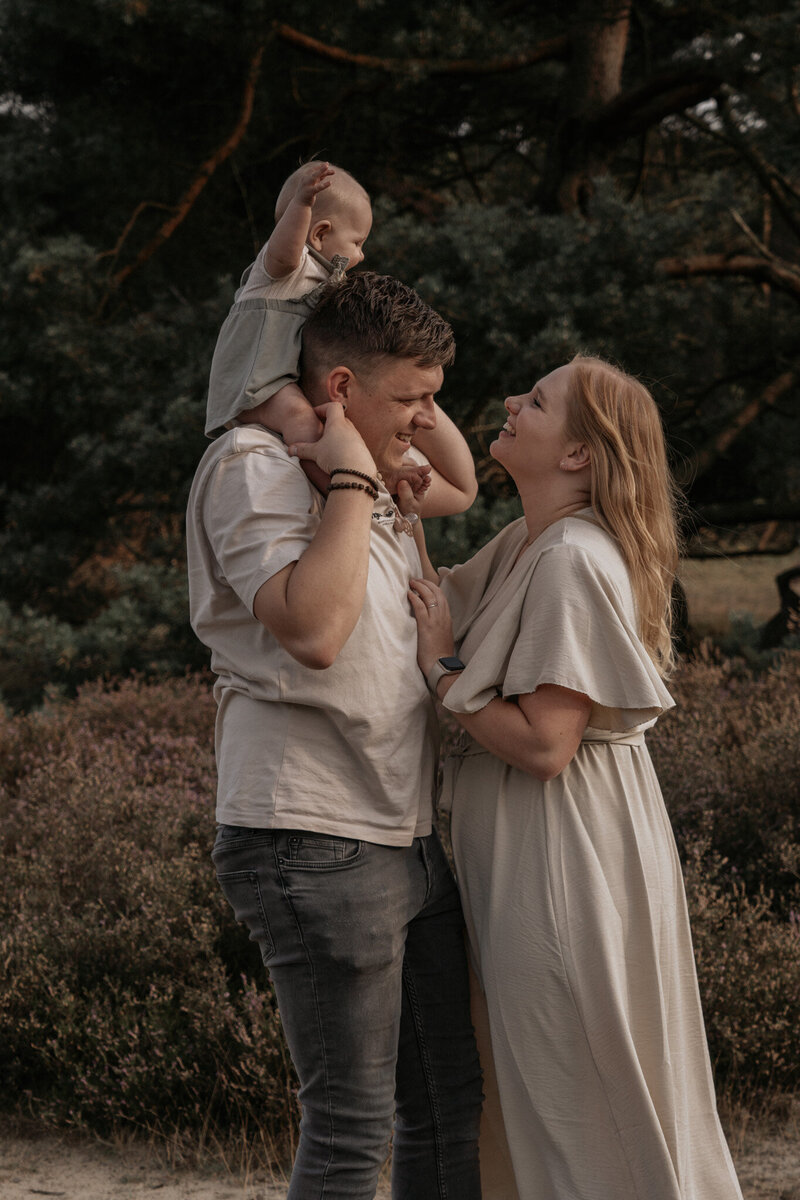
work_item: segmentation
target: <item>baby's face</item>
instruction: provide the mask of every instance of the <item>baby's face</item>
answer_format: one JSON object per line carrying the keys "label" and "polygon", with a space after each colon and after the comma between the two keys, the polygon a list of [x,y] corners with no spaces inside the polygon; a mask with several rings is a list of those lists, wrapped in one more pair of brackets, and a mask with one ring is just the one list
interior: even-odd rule
{"label": "baby's face", "polygon": [[320,251],[330,260],[336,254],[349,258],[348,269],[357,266],[364,258],[363,248],[372,226],[372,212],[370,202],[364,196],[356,195],[351,197],[327,217],[331,225],[320,237]]}

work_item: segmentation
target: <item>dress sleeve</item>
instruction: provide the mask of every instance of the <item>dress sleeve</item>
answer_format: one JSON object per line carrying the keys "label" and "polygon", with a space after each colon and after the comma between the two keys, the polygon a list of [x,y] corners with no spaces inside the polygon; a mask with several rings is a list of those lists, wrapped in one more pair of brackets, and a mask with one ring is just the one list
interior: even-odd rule
{"label": "dress sleeve", "polygon": [[628,575],[608,570],[583,547],[563,543],[543,551],[531,576],[520,619],[519,631],[510,654],[501,692],[507,697],[532,692],[542,684],[554,684],[585,694],[594,702],[589,721],[590,727],[620,731],[651,721],[674,703],[637,633]]}

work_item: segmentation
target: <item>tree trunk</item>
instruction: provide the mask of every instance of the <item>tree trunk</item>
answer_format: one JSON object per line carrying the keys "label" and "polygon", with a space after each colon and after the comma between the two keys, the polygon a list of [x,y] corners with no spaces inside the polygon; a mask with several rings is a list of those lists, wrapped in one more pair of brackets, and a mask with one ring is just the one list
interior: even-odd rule
{"label": "tree trunk", "polygon": [[570,36],[571,48],[570,62],[563,81],[561,97],[561,117],[548,153],[539,196],[540,202],[547,211],[569,212],[578,209],[584,211],[592,192],[592,178],[606,168],[608,148],[591,135],[591,128],[601,112],[620,94],[622,73],[628,38],[630,18],[630,0],[587,0],[579,8],[575,26]]}

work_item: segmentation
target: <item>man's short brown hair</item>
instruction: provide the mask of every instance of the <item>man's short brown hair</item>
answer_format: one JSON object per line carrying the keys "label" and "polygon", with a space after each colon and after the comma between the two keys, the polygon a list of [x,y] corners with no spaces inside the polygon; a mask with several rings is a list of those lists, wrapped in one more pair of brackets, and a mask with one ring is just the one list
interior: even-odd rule
{"label": "man's short brown hair", "polygon": [[349,366],[354,372],[368,372],[386,358],[411,359],[420,367],[450,366],[455,356],[455,339],[450,325],[418,296],[415,291],[397,279],[363,271],[327,288],[306,322],[303,332],[303,370],[318,380],[337,365]]}

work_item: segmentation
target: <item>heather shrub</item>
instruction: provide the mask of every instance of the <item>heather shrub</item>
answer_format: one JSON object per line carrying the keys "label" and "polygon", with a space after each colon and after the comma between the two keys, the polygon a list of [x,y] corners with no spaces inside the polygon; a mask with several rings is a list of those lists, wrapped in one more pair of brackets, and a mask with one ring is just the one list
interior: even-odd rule
{"label": "heather shrub", "polygon": [[293,1085],[271,992],[264,985],[259,955],[234,923],[218,889],[208,855],[213,839],[213,707],[208,680],[179,680],[152,686],[131,680],[113,689],[87,686],[75,701],[0,723],[0,759],[3,764],[0,825],[6,857],[0,893],[0,1063],[4,1105],[16,1103],[57,1122],[108,1130],[122,1122],[150,1129],[257,1128],[276,1139],[284,1137],[293,1117]]}
{"label": "heather shrub", "polygon": [[758,1087],[796,1087],[800,1079],[800,746],[800,654],[790,650],[755,671],[745,660],[705,657],[683,664],[670,686],[678,707],[660,720],[648,739],[683,862],[703,1008],[717,1077]]}
{"label": "heather shrub", "polygon": [[769,895],[762,890],[748,896],[741,881],[732,881],[726,862],[703,841],[691,845],[684,867],[696,963],[708,1038],[717,1079],[747,1090],[795,1089],[800,1078],[800,915],[793,911],[787,921],[779,919],[772,910]]}
{"label": "heather shrub", "polygon": [[799,907],[797,887],[800,872],[800,652],[786,652],[764,670],[753,671],[740,659],[716,660],[702,657],[683,665],[669,685],[678,707],[662,718],[647,738],[682,855],[698,839],[704,840],[726,861],[731,882],[741,881],[747,894],[768,893],[773,909],[784,918]]}
{"label": "heather shrub", "polygon": [[[162,1132],[259,1134],[284,1145],[296,1123],[295,1082],[281,1036],[275,1002],[256,949],[234,920],[217,886],[208,854],[213,840],[213,702],[208,678],[188,678],[150,684],[134,678],[114,686],[85,685],[74,702],[51,702],[33,714],[0,717],[0,834],[5,852],[0,891],[0,1068],[5,1084],[0,1105],[24,1109],[58,1123],[108,1131],[122,1124]],[[798,655],[789,655],[754,677],[738,663],[702,661],[684,665],[672,685],[680,705],[649,736],[685,864],[700,983],[717,1077],[753,1085],[797,1086],[800,1018],[800,943],[795,870],[798,851]]]}

